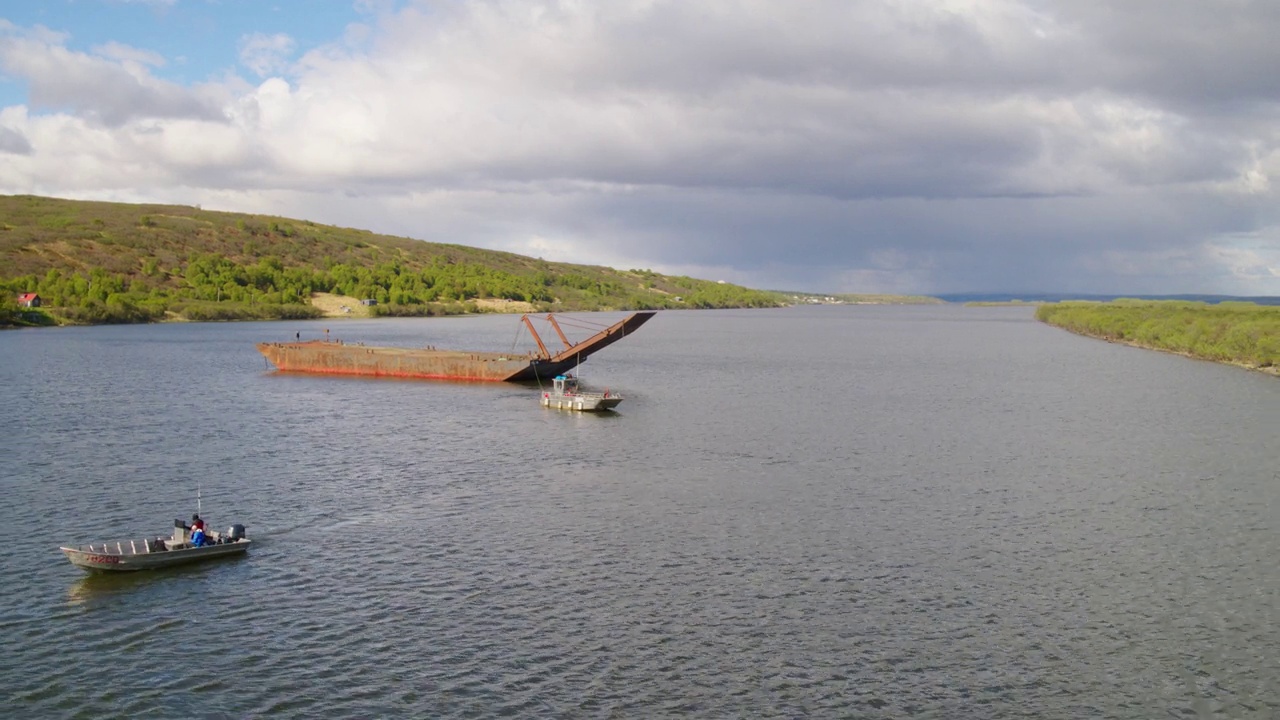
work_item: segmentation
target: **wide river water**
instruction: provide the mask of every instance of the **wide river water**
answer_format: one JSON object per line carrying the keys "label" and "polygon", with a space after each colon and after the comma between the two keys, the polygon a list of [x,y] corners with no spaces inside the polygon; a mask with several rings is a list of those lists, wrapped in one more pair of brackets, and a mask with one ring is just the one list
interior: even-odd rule
{"label": "wide river water", "polygon": [[[581,415],[539,407],[537,387],[283,375],[268,369],[254,342],[330,335],[348,342],[503,350],[529,347],[516,316],[36,329],[0,333],[0,558],[0,716],[18,718],[801,718],[1280,718],[1280,379],[1248,371],[1084,338],[1035,322],[1030,308],[823,306],[765,310],[665,312],[580,367],[584,383],[626,396],[615,414]],[[217,529],[243,522],[256,543],[247,558],[128,576],[87,575],[62,558],[58,545],[163,534],[197,507]],[[602,324],[622,315],[575,316]]]}

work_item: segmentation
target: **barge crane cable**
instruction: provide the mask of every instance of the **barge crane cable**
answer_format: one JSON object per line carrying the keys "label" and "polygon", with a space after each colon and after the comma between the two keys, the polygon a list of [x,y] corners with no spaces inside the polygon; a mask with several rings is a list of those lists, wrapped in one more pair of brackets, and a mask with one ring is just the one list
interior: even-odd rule
{"label": "barge crane cable", "polygon": [[509,352],[513,354],[515,353],[517,344],[518,344],[520,337],[524,330],[523,325],[517,325],[515,335]]}

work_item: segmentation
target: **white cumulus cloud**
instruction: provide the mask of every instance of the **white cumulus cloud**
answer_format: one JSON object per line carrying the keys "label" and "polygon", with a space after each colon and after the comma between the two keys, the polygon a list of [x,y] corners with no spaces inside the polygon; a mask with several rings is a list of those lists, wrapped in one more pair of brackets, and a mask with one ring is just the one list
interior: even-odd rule
{"label": "white cumulus cloud", "polygon": [[241,38],[239,56],[241,64],[260,77],[279,72],[286,68],[290,57],[296,47],[295,41],[286,34],[279,33],[270,35],[257,33]]}

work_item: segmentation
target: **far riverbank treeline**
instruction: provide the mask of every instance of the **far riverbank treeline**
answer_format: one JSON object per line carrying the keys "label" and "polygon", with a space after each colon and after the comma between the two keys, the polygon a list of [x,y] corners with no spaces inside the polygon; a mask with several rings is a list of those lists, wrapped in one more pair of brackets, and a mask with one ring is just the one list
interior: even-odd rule
{"label": "far riverbank treeline", "polygon": [[1198,302],[1123,300],[1105,303],[1077,301],[1041,305],[1036,312],[1037,319],[1077,333],[1137,346],[1182,354],[1201,359],[1236,364],[1273,373],[1280,373],[1280,306],[1265,306],[1242,302],[1207,304]]}
{"label": "far riverbank treeline", "polygon": [[[322,313],[309,302],[315,292],[351,297],[353,305],[366,302],[374,315],[434,315],[481,311],[476,300],[509,300],[528,304],[534,311],[637,310],[671,308],[776,307],[787,303],[785,296],[726,283],[651,272],[551,262],[503,252],[382,235],[285,218],[202,210],[198,207],[89,202],[29,196],[0,196],[0,324],[149,322],[168,319],[209,320],[308,318]],[[40,296],[40,310],[18,308],[16,297],[29,292]]]}

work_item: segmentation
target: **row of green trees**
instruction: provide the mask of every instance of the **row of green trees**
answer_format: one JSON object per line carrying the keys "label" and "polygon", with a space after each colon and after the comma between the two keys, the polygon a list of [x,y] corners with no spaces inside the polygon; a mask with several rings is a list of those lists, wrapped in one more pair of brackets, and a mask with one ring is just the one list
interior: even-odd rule
{"label": "row of green trees", "polygon": [[39,293],[45,306],[63,321],[81,323],[123,323],[156,321],[174,315],[193,320],[267,319],[319,316],[309,302],[312,293],[323,292],[376,301],[379,314],[402,315],[450,314],[463,311],[467,301],[490,298],[529,302],[542,309],[559,300],[571,309],[596,309],[607,306],[631,309],[655,309],[663,307],[767,307],[779,304],[775,294],[690,278],[674,278],[690,292],[687,297],[666,296],[609,279],[595,279],[582,274],[542,272],[520,275],[479,264],[439,259],[416,271],[395,260],[367,267],[333,262],[325,257],[321,268],[287,267],[276,257],[264,257],[246,265],[220,255],[195,253],[178,267],[164,268],[153,258],[145,260],[138,272],[114,273],[97,266],[87,272],[66,272],[51,268],[43,276],[27,275],[0,281],[0,287],[8,297],[27,292]]}
{"label": "row of green trees", "polygon": [[1037,309],[1036,317],[1041,321],[1082,334],[1185,354],[1208,360],[1238,363],[1260,368],[1280,367],[1280,307],[1238,302],[1216,304],[1176,301],[1117,300],[1109,303],[1085,302],[1064,302],[1043,305]]}
{"label": "row of green trees", "polygon": [[[313,292],[326,292],[396,304],[462,300],[493,297],[532,302],[549,302],[551,279],[543,273],[529,279],[476,264],[439,264],[415,273],[394,262],[370,267],[331,264],[325,269],[285,268],[277,258],[267,257],[247,266],[217,255],[193,255],[181,269],[162,271],[152,259],[137,274],[111,273],[97,267],[86,273],[67,274],[53,268],[42,277],[25,276],[12,279],[4,284],[12,292],[38,292],[47,304],[58,307],[79,306],[95,301],[105,303],[112,295],[127,295],[137,303],[147,298],[174,298],[220,302],[288,304],[305,303]],[[599,290],[589,283],[584,289],[588,292]]]}

